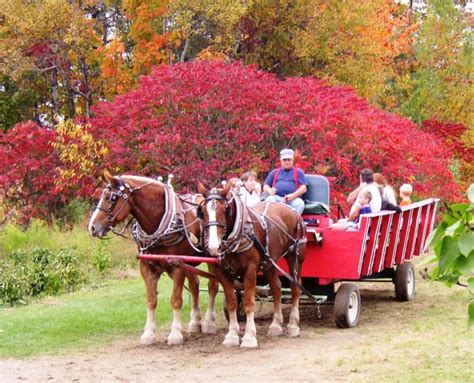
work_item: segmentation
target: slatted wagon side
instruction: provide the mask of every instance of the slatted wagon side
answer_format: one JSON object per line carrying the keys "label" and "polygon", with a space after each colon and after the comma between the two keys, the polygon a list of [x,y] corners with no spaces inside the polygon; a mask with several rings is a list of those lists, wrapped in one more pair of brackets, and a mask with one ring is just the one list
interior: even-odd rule
{"label": "slatted wagon side", "polygon": [[[361,305],[360,293],[357,286],[347,281],[392,281],[395,286],[396,299],[403,301],[412,300],[415,294],[415,272],[411,261],[413,257],[423,254],[427,237],[433,228],[438,199],[427,199],[401,208],[401,212],[385,211],[361,216],[360,229],[356,231],[340,231],[330,230],[328,217],[305,215],[306,220],[313,223],[308,224],[306,260],[303,265],[302,276],[304,286],[323,301],[335,303],[334,311],[336,323],[341,327],[353,327],[358,323]],[[335,286],[337,282],[343,282],[335,292]]]}

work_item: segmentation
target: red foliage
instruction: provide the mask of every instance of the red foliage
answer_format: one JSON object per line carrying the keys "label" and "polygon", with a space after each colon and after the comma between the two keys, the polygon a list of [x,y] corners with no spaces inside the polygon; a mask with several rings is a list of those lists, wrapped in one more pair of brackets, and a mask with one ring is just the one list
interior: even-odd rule
{"label": "red foliage", "polygon": [[325,82],[311,78],[294,78],[281,81],[272,75],[238,63],[228,64],[220,62],[194,62],[157,68],[152,75],[141,79],[139,89],[117,98],[113,103],[100,103],[95,110],[96,117],[90,121],[94,135],[107,141],[110,151],[105,165],[115,170],[152,175],[174,173],[181,187],[194,190],[197,179],[214,185],[221,176],[239,173],[250,168],[257,169],[263,177],[278,161],[278,150],[288,145],[301,151],[299,165],[307,171],[335,177],[334,188],[337,197],[356,186],[359,172],[365,166],[381,172],[396,186],[404,182],[412,182],[418,196],[437,196],[451,199],[459,197],[459,188],[447,166],[451,154],[435,136],[421,131],[408,119],[381,111],[360,98],[350,88],[330,87]]}
{"label": "red foliage", "polygon": [[474,148],[467,145],[462,139],[463,134],[467,131],[467,127],[462,124],[449,123],[445,123],[435,120],[427,120],[422,122],[422,129],[427,132],[432,134],[438,137],[444,141],[446,147],[452,152],[455,157],[472,164],[474,161]]}
{"label": "red foliage", "polygon": [[58,157],[52,146],[56,136],[54,131],[40,127],[31,121],[23,124],[19,124],[14,128],[0,135],[0,187],[6,191],[7,202],[16,207],[22,221],[27,221],[32,217],[48,218],[48,215],[57,204],[59,199],[54,182],[57,178]]}
{"label": "red foliage", "polygon": [[119,97],[113,102],[99,103],[95,109],[95,117],[89,120],[91,134],[107,143],[109,154],[90,176],[61,182],[58,169],[70,166],[61,162],[52,145],[57,139],[55,132],[30,123],[21,124],[0,136],[0,187],[7,190],[9,202],[19,207],[28,216],[46,217],[77,195],[92,196],[93,187],[105,167],[118,173],[129,173],[156,176],[172,172],[180,190],[195,190],[198,179],[212,186],[223,176],[235,175],[252,168],[258,171],[262,178],[278,163],[278,151],[287,146],[296,149],[300,159],[298,163],[306,172],[323,174],[334,179],[332,201],[343,201],[343,195],[357,185],[359,171],[366,166],[382,173],[396,187],[405,182],[413,183],[417,197],[435,196],[453,200],[461,195],[449,169],[450,150],[440,139],[429,133],[421,131],[408,119],[381,111],[360,98],[350,88],[330,87],[325,82],[312,78],[294,78],[281,81],[272,75],[238,63],[229,64],[205,61],[158,67],[152,75],[142,78],[138,89]]}

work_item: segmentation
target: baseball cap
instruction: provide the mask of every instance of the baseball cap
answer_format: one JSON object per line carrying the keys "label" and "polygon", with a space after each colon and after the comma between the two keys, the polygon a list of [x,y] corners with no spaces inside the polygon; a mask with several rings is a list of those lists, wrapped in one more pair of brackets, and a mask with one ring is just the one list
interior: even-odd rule
{"label": "baseball cap", "polygon": [[291,149],[286,148],[280,151],[280,158],[281,160],[286,159],[293,159],[294,157],[294,151]]}

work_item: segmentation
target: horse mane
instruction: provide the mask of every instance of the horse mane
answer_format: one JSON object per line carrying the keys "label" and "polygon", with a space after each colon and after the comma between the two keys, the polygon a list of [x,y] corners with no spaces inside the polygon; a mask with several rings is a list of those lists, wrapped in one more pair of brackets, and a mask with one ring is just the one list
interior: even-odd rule
{"label": "horse mane", "polygon": [[157,180],[150,177],[141,176],[131,175],[123,175],[120,177],[133,181],[142,182],[146,183],[147,182],[152,182],[157,184],[158,185],[164,185],[163,182]]}

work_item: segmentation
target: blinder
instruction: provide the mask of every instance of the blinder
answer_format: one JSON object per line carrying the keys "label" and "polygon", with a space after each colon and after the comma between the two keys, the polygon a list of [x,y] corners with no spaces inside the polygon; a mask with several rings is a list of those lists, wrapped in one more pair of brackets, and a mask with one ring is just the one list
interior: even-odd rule
{"label": "blinder", "polygon": [[[232,214],[232,209],[226,198],[218,194],[211,194],[201,202],[201,203],[197,208],[196,215],[198,219],[204,219],[203,209],[203,205],[208,203],[210,202],[212,207],[215,209],[216,205],[216,201],[219,200],[224,201],[225,205],[225,215],[227,216],[231,216]],[[217,221],[211,221],[207,223],[206,227],[215,226],[221,226],[225,229],[226,228],[225,224],[222,224]]]}
{"label": "blinder", "polygon": [[120,183],[119,189],[114,189],[111,184],[107,184],[104,189],[103,194],[108,190],[110,194],[108,201],[111,205],[106,209],[101,206],[100,199],[97,208],[98,210],[103,211],[108,214],[107,221],[108,225],[110,226],[114,220],[118,212],[113,216],[113,212],[120,198],[123,198],[124,201],[122,205],[119,209],[119,213],[127,202],[130,195],[135,189],[133,189],[127,184],[122,181],[124,180],[119,179]]}
{"label": "blinder", "polygon": [[197,218],[202,220],[203,218],[204,220],[203,209],[202,211],[202,207],[201,205],[197,207],[196,212],[196,216]]}

